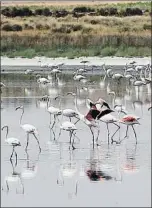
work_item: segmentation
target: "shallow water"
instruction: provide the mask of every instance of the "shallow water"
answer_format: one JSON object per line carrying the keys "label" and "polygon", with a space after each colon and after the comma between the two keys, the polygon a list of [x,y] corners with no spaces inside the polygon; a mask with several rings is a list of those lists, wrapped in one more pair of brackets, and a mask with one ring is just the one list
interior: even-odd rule
{"label": "shallow water", "polygon": [[[150,207],[151,201],[151,112],[147,110],[151,103],[151,85],[141,86],[139,91],[127,82],[123,80],[118,84],[112,80],[108,79],[103,80],[100,76],[88,76],[87,78],[93,82],[88,82],[88,92],[81,88],[87,84],[74,82],[71,76],[65,76],[61,75],[58,84],[52,78],[52,84],[45,86],[39,86],[35,78],[27,78],[21,75],[14,76],[4,75],[1,79],[7,86],[2,89],[1,100],[1,126],[8,125],[10,129],[9,136],[13,136],[19,138],[22,146],[17,148],[18,158],[17,167],[13,159],[13,166],[9,159],[11,154],[12,148],[5,143],[5,132],[1,131],[1,162],[2,166],[1,177],[1,184],[2,188],[1,195],[1,207],[10,206],[16,207],[29,206],[82,206],[121,207],[126,206],[141,207],[145,206]],[[75,150],[69,149],[69,133],[64,131],[58,139],[61,118],[55,125],[51,131],[49,124],[50,117],[46,110],[46,102],[41,102],[40,99],[44,94],[50,94],[52,106],[58,106],[62,109],[69,108],[75,109],[73,97],[65,94],[70,91],[76,91],[76,86],[78,86],[78,107],[81,113],[87,113],[85,98],[96,100],[101,97],[107,101],[112,108],[114,101],[113,97],[107,94],[110,91],[115,91],[116,95],[115,104],[120,103],[126,106],[127,111],[140,117],[140,125],[135,126],[138,142],[136,146],[134,135],[132,129],[129,129],[129,138],[124,140],[120,145],[114,143],[108,145],[106,124],[101,123],[100,126],[99,146],[92,147],[92,137],[88,127],[79,121],[77,125],[78,130],[76,135],[80,139],[75,139]],[[15,108],[20,105],[24,105],[25,113],[23,117],[23,123],[30,123],[37,127],[39,134],[39,138],[42,151],[40,154],[35,138],[30,135],[30,140],[27,152],[25,152],[26,140],[26,135],[19,125],[19,119],[21,114],[21,110],[15,111]],[[122,124],[120,130],[113,139],[117,140],[124,137],[127,128]],[[13,168],[16,173],[16,180],[12,182],[8,176],[12,176]],[[110,136],[115,131],[116,127],[110,123]],[[63,95],[61,102],[53,99],[59,94]],[[7,192],[6,180],[8,180],[9,189]],[[94,175],[90,176],[91,173],[95,173],[101,176]],[[118,116],[116,112],[112,115]],[[61,119],[68,120],[66,117]]]}

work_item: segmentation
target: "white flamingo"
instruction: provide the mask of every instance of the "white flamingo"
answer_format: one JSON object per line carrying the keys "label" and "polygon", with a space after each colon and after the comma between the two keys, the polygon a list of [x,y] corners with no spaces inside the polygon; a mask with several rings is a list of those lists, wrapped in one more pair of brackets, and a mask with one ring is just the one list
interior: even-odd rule
{"label": "white flamingo", "polygon": [[[72,136],[75,130],[76,132],[77,128],[74,123],[67,121],[63,122],[60,126],[60,129],[59,138],[61,134],[61,130],[64,130],[69,132],[70,136],[70,145],[72,143],[72,148],[74,151],[75,148],[73,144],[74,144],[74,137],[72,142],[72,137]],[[74,135],[75,137],[75,134]],[[70,149],[70,146],[69,147]]]}
{"label": "white flamingo", "polygon": [[24,107],[22,106],[17,106],[15,110],[21,109],[22,111],[22,112],[19,122],[20,127],[27,133],[27,144],[25,149],[26,151],[29,143],[29,134],[32,134],[35,138],[38,144],[40,152],[41,152],[41,149],[39,141],[37,137],[38,133],[37,128],[30,124],[22,124],[22,120],[24,112]]}
{"label": "white flamingo", "polygon": [[17,154],[15,150],[15,147],[20,146],[21,146],[21,144],[18,138],[10,137],[8,138],[9,127],[6,125],[7,126],[3,126],[1,130],[4,130],[6,127],[6,137],[5,141],[8,145],[12,146],[13,150],[12,148],[12,153],[10,157],[10,160],[12,160],[13,153],[15,153],[16,159],[16,165],[17,163]]}

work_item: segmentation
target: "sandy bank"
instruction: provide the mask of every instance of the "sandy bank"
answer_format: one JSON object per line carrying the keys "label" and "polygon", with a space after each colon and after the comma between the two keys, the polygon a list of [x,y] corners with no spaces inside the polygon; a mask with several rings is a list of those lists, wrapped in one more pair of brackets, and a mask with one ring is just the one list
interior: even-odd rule
{"label": "sandy bank", "polygon": [[84,61],[82,60],[88,61],[87,65],[101,65],[104,63],[107,65],[124,65],[127,63],[129,64],[130,62],[135,61],[136,61],[138,65],[145,65],[149,63],[151,63],[151,57],[138,58],[136,57],[132,58],[116,57],[102,57],[104,58],[96,57],[82,57],[73,59],[63,58],[52,58],[40,57],[36,57],[31,59],[25,58],[21,58],[19,57],[15,58],[1,57],[1,66],[40,66],[40,64],[39,60],[41,60],[41,63],[44,64],[48,64],[53,65],[57,64],[64,63],[64,65],[83,65],[83,64],[79,62]]}

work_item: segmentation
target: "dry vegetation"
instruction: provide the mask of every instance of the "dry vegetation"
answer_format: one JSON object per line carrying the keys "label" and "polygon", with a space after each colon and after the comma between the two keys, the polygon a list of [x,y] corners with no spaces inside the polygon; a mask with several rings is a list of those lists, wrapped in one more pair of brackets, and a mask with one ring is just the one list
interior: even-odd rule
{"label": "dry vegetation", "polygon": [[[67,56],[70,58],[77,56],[91,56],[98,55],[105,56],[109,55],[126,56],[151,56],[151,28],[150,3],[135,3],[132,7],[137,8],[144,9],[144,14],[139,16],[122,15],[121,11],[126,11],[130,4],[119,4],[114,6],[109,4],[104,5],[89,7],[95,10],[96,14],[87,12],[77,12],[80,16],[78,19],[72,12],[75,7],[71,6],[67,7],[63,6],[59,11],[64,11],[65,7],[69,13],[60,17],[56,15],[57,8],[51,5],[49,8],[52,13],[49,15],[37,15],[8,17],[1,15],[1,40],[2,38],[1,47],[2,55],[31,57],[39,55],[43,55],[51,57],[63,56]],[[117,8],[119,15],[114,15],[102,16],[99,11],[103,8]],[[29,7],[33,12],[40,8],[34,5],[34,7]]]}

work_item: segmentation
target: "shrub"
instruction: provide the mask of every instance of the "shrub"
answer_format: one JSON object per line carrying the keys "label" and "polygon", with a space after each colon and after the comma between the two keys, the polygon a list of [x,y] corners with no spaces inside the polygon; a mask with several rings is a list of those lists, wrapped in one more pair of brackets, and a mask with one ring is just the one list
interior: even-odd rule
{"label": "shrub", "polygon": [[34,27],[30,25],[26,24],[24,24],[24,29],[27,30],[25,29],[30,30],[34,29]]}
{"label": "shrub", "polygon": [[73,31],[79,31],[83,28],[82,25],[73,25],[72,28]]}
{"label": "shrub", "polygon": [[150,24],[144,24],[143,27],[144,30],[151,30],[152,29],[152,25]]}
{"label": "shrub", "polygon": [[45,8],[43,9],[36,9],[34,14],[37,15],[50,16],[52,16],[52,12],[48,9],[50,8]]}
{"label": "shrub", "polygon": [[35,11],[35,15],[42,15],[43,13],[43,9],[36,9]]}
{"label": "shrub", "polygon": [[46,30],[50,29],[49,25],[47,25],[37,24],[36,27],[36,29],[41,30]]}
{"label": "shrub", "polygon": [[125,16],[130,16],[139,15],[143,15],[143,11],[141,9],[137,8],[126,8],[125,14],[127,15]]}
{"label": "shrub", "polygon": [[84,6],[80,6],[82,7],[77,7],[73,9],[73,12],[84,13],[91,12],[95,12],[95,9],[91,8],[88,8]]}
{"label": "shrub", "polygon": [[12,25],[7,24],[3,26],[2,29],[4,31],[13,31],[12,26]]}
{"label": "shrub", "polygon": [[4,8],[1,12],[2,14],[8,17],[24,16],[32,16],[33,14],[33,12],[27,7],[19,8],[13,7],[11,8],[8,7]]}
{"label": "shrub", "polygon": [[8,17],[11,17],[11,9],[7,7],[1,10],[1,14]]}
{"label": "shrub", "polygon": [[17,24],[11,25],[7,24],[3,26],[2,29],[2,30],[7,31],[22,31],[22,26]]}
{"label": "shrub", "polygon": [[15,25],[12,25],[13,31],[22,31],[22,26],[17,24],[13,24]]}
{"label": "shrub", "polygon": [[74,12],[72,16],[78,19],[79,18],[85,16],[85,14],[84,13],[80,13]]}
{"label": "shrub", "polygon": [[99,21],[97,20],[91,20],[90,23],[94,25],[99,23]]}
{"label": "shrub", "polygon": [[118,13],[117,8],[102,8],[98,11],[101,16],[111,16],[118,15]]}
{"label": "shrub", "polygon": [[99,14],[102,16],[108,16],[108,10],[105,8],[106,9],[102,8],[99,10]]}
{"label": "shrub", "polygon": [[53,15],[58,18],[60,17],[64,17],[68,15],[70,13],[68,11],[64,10],[59,10],[55,11]]}

